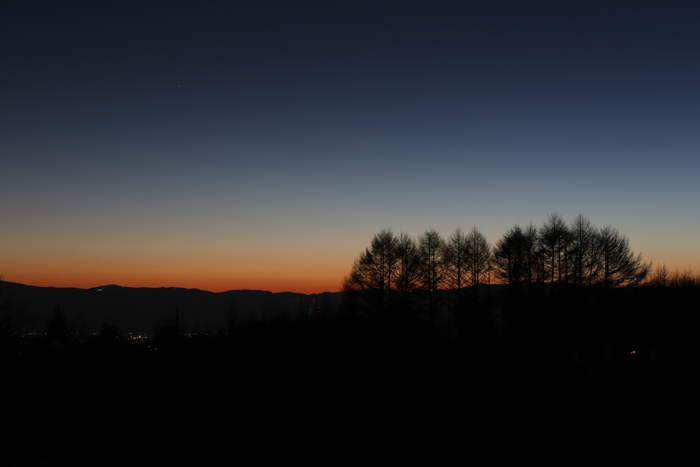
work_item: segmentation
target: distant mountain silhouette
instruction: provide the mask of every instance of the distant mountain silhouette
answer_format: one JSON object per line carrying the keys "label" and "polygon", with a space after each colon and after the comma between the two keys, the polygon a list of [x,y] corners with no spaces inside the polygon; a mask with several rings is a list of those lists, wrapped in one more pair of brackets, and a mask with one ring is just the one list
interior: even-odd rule
{"label": "distant mountain silhouette", "polygon": [[337,311],[342,292],[315,294],[310,295],[288,292],[278,293],[256,290],[234,290],[218,293],[201,290],[171,287],[153,288],[137,288],[108,285],[85,289],[28,286],[23,284],[4,281],[0,284],[3,296],[12,296],[14,301],[25,304],[28,312],[36,318],[30,331],[44,331],[49,314],[59,303],[70,319],[79,318],[86,332],[97,332],[103,323],[115,323],[125,332],[151,332],[156,326],[175,316],[175,309],[179,310],[180,319],[186,330],[215,331],[225,326],[231,310],[243,321],[250,319],[271,319],[279,315],[295,316],[317,312],[319,306],[326,306],[331,313]]}

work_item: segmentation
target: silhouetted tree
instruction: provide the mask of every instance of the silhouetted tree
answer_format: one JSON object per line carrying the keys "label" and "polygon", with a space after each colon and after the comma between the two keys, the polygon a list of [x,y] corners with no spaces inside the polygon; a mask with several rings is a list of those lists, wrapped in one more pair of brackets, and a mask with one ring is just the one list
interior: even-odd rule
{"label": "silhouetted tree", "polygon": [[[451,326],[451,322],[450,315],[454,315],[458,323],[463,322],[466,311],[463,297],[466,292],[462,290],[468,285],[468,269],[470,261],[470,252],[467,237],[461,229],[457,228],[451,237],[446,241],[444,249],[445,286],[452,291],[453,299],[451,305],[451,309],[448,313],[448,333]],[[458,324],[458,328],[463,329],[463,326]]]}
{"label": "silhouetted tree", "polygon": [[469,233],[466,238],[468,253],[467,274],[468,272],[468,285],[475,287],[486,282],[492,267],[492,254],[488,242],[482,233],[475,227]]}
{"label": "silhouetted tree", "polygon": [[686,288],[691,289],[700,287],[700,276],[695,275],[692,270],[689,268],[681,272],[677,269],[671,274],[668,282],[671,287],[676,288]]}
{"label": "silhouetted tree", "polygon": [[479,310],[479,305],[481,301],[480,286],[486,283],[490,280],[490,274],[493,266],[491,249],[486,238],[475,226],[470,232],[467,237],[468,253],[469,251],[467,268],[468,276],[468,284],[471,288],[473,299],[473,308],[477,313]]}
{"label": "silhouetted tree", "polygon": [[567,280],[568,274],[568,267],[569,237],[569,232],[566,224],[562,217],[556,213],[552,213],[544,224],[540,232],[540,247],[545,267],[545,271],[553,288],[555,282],[560,283]]}
{"label": "silhouetted tree", "polygon": [[390,230],[384,229],[374,236],[370,246],[354,262],[351,272],[344,280],[342,289],[345,293],[346,299],[350,305],[360,311],[372,313],[377,313],[381,316],[386,316],[391,309],[392,289],[399,274],[397,268],[399,261],[399,242]]}
{"label": "silhouetted tree", "polygon": [[485,308],[481,305],[483,299],[481,291],[481,287],[490,281],[490,274],[492,267],[492,255],[490,247],[486,239],[475,226],[466,237],[466,242],[468,254],[467,259],[467,286],[469,286],[470,298],[467,313],[459,322],[459,329],[461,338],[467,337],[467,326],[473,327],[473,333],[480,333],[483,329]]}
{"label": "silhouetted tree", "polygon": [[511,288],[520,286],[527,276],[528,239],[523,230],[519,225],[515,225],[500,239],[496,243],[493,256],[493,260],[494,272],[497,280],[502,283],[510,285]]}
{"label": "silhouetted tree", "polygon": [[495,276],[498,282],[507,285],[505,293],[501,295],[501,309],[508,333],[515,336],[527,334],[526,328],[530,325],[532,317],[531,313],[532,303],[527,299],[529,295],[525,292],[531,290],[528,281],[532,277],[530,266],[537,263],[532,259],[535,254],[533,249],[537,242],[532,235],[533,229],[523,230],[519,225],[515,225],[497,242],[494,251],[493,260]]}
{"label": "silhouetted tree", "polygon": [[437,329],[440,306],[439,297],[439,290],[444,285],[445,277],[445,263],[444,258],[445,246],[445,242],[436,230],[430,229],[418,238],[419,258],[419,266],[420,276],[419,289],[424,293],[427,298],[427,305],[429,320],[433,327]]}
{"label": "silhouetted tree", "polygon": [[595,260],[595,245],[596,231],[592,224],[583,215],[579,214],[571,223],[569,230],[571,238],[571,243],[570,248],[572,260],[571,273],[571,281],[578,286],[586,285],[590,285],[595,272],[596,265]]}
{"label": "silhouetted tree", "polygon": [[607,289],[627,285],[638,285],[646,279],[651,268],[651,263],[643,263],[641,253],[635,257],[634,252],[630,249],[628,238],[619,234],[618,230],[610,226],[605,226],[596,233],[596,260],[600,267],[596,283]]}
{"label": "silhouetted tree", "polygon": [[665,264],[663,265],[658,265],[651,275],[650,279],[649,284],[656,287],[665,287],[670,284],[670,279],[671,275],[667,268]]}
{"label": "silhouetted tree", "polygon": [[528,292],[532,292],[532,283],[538,283],[543,284],[546,276],[544,258],[540,249],[539,232],[537,228],[531,223],[523,230],[523,248],[525,257],[524,272],[524,276],[523,280],[526,282]]}
{"label": "silhouetted tree", "polygon": [[398,274],[396,282],[397,289],[399,293],[399,311],[402,316],[408,318],[413,317],[416,312],[415,293],[417,289],[420,278],[419,269],[419,261],[418,248],[415,241],[407,233],[402,232],[398,238],[397,250],[398,262],[397,268]]}
{"label": "silhouetted tree", "polygon": [[371,248],[371,258],[367,264],[373,272],[377,284],[379,289],[380,312],[386,314],[387,310],[391,309],[392,292],[392,287],[395,287],[394,281],[397,275],[396,267],[398,262],[398,240],[390,230],[385,229],[379,232],[372,241]]}

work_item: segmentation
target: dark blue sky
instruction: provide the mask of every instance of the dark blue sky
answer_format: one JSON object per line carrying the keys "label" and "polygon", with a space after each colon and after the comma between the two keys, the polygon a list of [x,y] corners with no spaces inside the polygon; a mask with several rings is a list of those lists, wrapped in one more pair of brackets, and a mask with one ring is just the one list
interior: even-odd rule
{"label": "dark blue sky", "polygon": [[221,2],[28,2],[5,7],[0,16],[0,217],[0,272],[9,280],[40,285],[170,285],[218,290],[245,288],[304,291],[337,290],[352,261],[378,230],[385,227],[418,235],[431,226],[448,236],[455,227],[479,227],[493,243],[514,223],[539,225],[555,210],[569,220],[581,212],[597,225],[613,224],[630,237],[632,247],[654,261],[681,268],[700,265],[700,226],[698,132],[700,121],[700,8],[691,2],[453,2]]}

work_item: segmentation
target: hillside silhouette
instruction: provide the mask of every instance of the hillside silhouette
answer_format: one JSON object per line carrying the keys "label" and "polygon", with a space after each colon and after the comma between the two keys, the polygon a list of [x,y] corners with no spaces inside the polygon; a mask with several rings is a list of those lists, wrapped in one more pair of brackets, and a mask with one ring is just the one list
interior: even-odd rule
{"label": "hillside silhouette", "polygon": [[[304,294],[288,292],[278,293],[255,290],[234,290],[216,293],[195,289],[169,287],[155,288],[138,288],[109,285],[85,289],[30,286],[6,281],[2,283],[3,294],[12,295],[16,302],[24,304],[29,314],[43,317],[59,303],[71,317],[80,317],[85,332],[97,332],[104,323],[114,323],[127,332],[151,332],[155,323],[173,318],[175,309],[179,310],[183,323],[191,330],[215,332],[225,326],[232,312],[241,320],[256,320],[269,319],[281,315],[291,317],[297,314],[318,312],[318,307],[322,305],[337,310],[340,293]],[[39,321],[26,328],[27,332],[42,331],[43,322]]]}

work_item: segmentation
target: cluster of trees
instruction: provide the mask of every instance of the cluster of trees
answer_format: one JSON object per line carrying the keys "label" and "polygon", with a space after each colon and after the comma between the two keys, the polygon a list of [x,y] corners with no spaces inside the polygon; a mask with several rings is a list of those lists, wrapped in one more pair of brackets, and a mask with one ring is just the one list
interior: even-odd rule
{"label": "cluster of trees", "polygon": [[504,284],[565,283],[610,288],[640,284],[646,280],[651,268],[651,263],[643,262],[641,254],[635,256],[629,245],[629,239],[611,226],[595,227],[590,221],[580,214],[568,225],[561,216],[555,213],[550,215],[541,228],[537,229],[531,224],[525,228],[514,226],[495,245],[493,259],[493,266],[497,280]]}
{"label": "cluster of trees", "polygon": [[[369,247],[354,261],[351,272],[345,277],[342,288],[346,295],[346,304],[352,304],[353,308],[376,311],[380,315],[391,315],[399,311],[408,316],[416,316],[425,311],[432,324],[437,323],[442,296],[441,291],[448,288],[456,291],[455,298],[457,307],[462,308],[467,298],[462,292],[468,287],[488,282],[491,271],[491,253],[489,245],[482,233],[474,227],[468,234],[459,229],[446,241],[436,230],[430,229],[415,240],[405,233],[394,235],[391,230],[385,229],[376,234]],[[422,303],[416,302],[416,291],[421,293]]]}
{"label": "cluster of trees", "polygon": [[375,235],[370,245],[354,262],[342,285],[349,310],[372,312],[380,316],[391,316],[398,313],[408,316],[423,315],[436,327],[441,320],[463,329],[466,323],[467,310],[473,310],[475,315],[484,305],[484,287],[490,284],[506,284],[511,289],[532,290],[535,285],[550,291],[569,285],[608,288],[641,284],[649,277],[651,265],[630,249],[628,238],[610,226],[596,227],[581,214],[567,224],[560,214],[550,214],[540,229],[531,224],[523,228],[517,225],[509,230],[492,247],[476,227],[467,233],[458,228],[448,239],[431,228],[415,240],[404,233],[397,235],[387,228]]}
{"label": "cluster of trees", "polygon": [[674,271],[669,270],[664,263],[664,265],[658,265],[653,272],[650,273],[648,284],[655,287],[660,287],[692,289],[700,289],[700,274],[695,274],[690,268],[683,271],[676,270]]}

